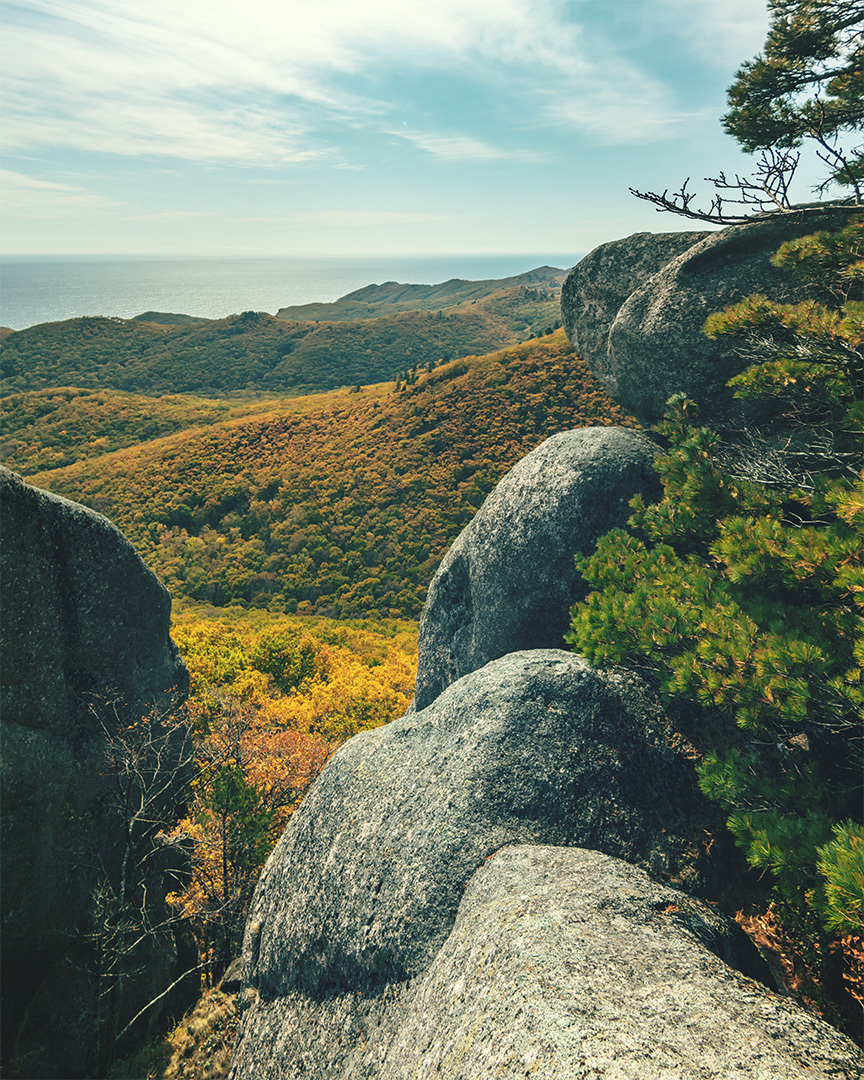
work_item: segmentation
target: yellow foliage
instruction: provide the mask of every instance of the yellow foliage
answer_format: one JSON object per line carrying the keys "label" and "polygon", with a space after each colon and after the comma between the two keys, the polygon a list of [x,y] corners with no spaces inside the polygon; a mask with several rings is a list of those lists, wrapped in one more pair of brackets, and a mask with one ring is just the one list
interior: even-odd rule
{"label": "yellow foliage", "polygon": [[[292,619],[263,612],[221,611],[215,620],[207,609],[185,605],[176,613],[173,634],[190,670],[192,692],[189,707],[195,724],[197,769],[189,811],[174,832],[194,845],[193,877],[184,890],[168,898],[191,920],[209,976],[218,975],[237,949],[251,895],[260,868],[304,794],[336,748],[352,735],[381,725],[403,714],[410,704],[415,674],[416,626],[405,623],[340,623],[327,619]],[[291,683],[281,678],[280,663],[294,676],[299,658],[306,663],[302,678]]]}

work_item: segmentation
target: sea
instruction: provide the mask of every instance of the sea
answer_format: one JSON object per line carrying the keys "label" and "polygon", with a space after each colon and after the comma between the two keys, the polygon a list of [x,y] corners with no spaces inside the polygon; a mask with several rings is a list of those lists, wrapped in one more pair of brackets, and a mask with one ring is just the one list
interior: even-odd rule
{"label": "sea", "polygon": [[567,269],[582,257],[574,253],[493,255],[378,256],[363,258],[253,258],[105,256],[0,256],[0,326],[19,330],[35,324],[86,316],[107,316],[130,318],[148,311],[218,318],[248,310],[275,313],[284,307],[315,302],[331,302],[363,286],[391,281],[414,284],[434,284],[456,278],[479,280],[508,277],[545,265]]}

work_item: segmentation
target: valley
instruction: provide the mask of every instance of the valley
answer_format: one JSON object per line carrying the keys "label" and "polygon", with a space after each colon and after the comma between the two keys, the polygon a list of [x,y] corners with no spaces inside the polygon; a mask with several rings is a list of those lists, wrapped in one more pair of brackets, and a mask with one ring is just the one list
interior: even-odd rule
{"label": "valley", "polygon": [[443,554],[506,470],[549,435],[569,427],[634,423],[606,396],[560,330],[520,345],[439,365],[405,380],[305,397],[210,400],[173,395],[161,398],[112,391],[54,390],[8,396],[4,401],[3,445],[7,465],[33,483],[95,508],[120,527],[173,595],[221,606],[231,604],[339,618],[380,617],[418,618],[430,579]]}

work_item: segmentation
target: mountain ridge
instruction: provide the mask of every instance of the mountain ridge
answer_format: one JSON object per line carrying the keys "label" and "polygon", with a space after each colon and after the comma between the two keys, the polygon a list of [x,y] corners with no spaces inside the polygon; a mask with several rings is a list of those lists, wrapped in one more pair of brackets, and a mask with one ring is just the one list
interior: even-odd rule
{"label": "mountain ridge", "polygon": [[171,313],[147,312],[133,319],[93,316],[36,325],[7,335],[0,353],[0,393],[5,395],[57,387],[72,387],[151,394],[192,394],[210,397],[257,394],[303,395],[405,377],[408,373],[462,356],[482,355],[546,333],[559,325],[560,270],[540,268],[518,277],[530,284],[508,285],[508,279],[427,286],[367,286],[358,292],[376,300],[368,302],[345,298],[320,310],[327,318],[286,319],[251,310],[216,320],[199,320]]}
{"label": "mountain ridge", "polygon": [[[477,280],[457,278],[434,284],[410,284],[393,281],[363,286],[330,303],[316,302],[304,305],[293,305],[278,309],[276,318],[293,319],[319,319],[338,320],[360,316],[353,313],[362,309],[369,311],[368,317],[397,310],[433,310],[457,306],[488,297],[508,289],[544,286],[558,290],[569,271],[549,266],[543,266],[506,278]],[[385,307],[386,312],[378,311]]]}

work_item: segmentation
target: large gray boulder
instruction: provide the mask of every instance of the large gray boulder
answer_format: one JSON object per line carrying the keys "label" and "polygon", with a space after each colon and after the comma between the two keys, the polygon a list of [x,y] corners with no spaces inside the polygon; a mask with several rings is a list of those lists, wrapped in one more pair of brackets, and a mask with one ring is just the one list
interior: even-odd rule
{"label": "large gray boulder", "polygon": [[630,513],[628,502],[639,491],[649,500],[659,496],[661,485],[652,465],[657,446],[633,431],[612,427],[592,427],[555,434],[523,459],[502,479],[447,553],[430,586],[420,623],[415,707],[423,709],[454,681],[507,653],[527,649],[560,647],[569,622],[569,608],[586,593],[575,567],[574,554],[592,552],[598,537],[613,527],[624,525]]}
{"label": "large gray boulder", "polygon": [[[117,809],[125,778],[116,771],[115,739],[141,716],[156,712],[150,731],[157,738],[161,720],[185,700],[189,676],[169,636],[170,599],[125,538],[108,520],[81,506],[25,484],[6,469],[0,470],[2,513],[2,770],[2,1041],[5,1076],[70,1077],[94,1075],[102,1005],[118,1007],[112,1022],[114,1032],[173,981],[186,961],[188,943],[166,930],[145,940],[135,958],[139,970],[100,1002],[99,993],[107,990],[105,978],[96,982],[91,915],[99,882],[118,883],[129,823]],[[165,888],[177,887],[166,845],[156,840],[161,815],[171,821],[171,799],[182,789],[187,748],[182,736],[165,733],[162,782],[172,781],[130,833],[138,856],[147,846],[150,867],[141,879],[128,867],[128,887],[147,887],[146,912],[154,923],[163,922]],[[145,1031],[159,1008],[151,1010],[137,1031]],[[145,754],[138,763],[145,769],[150,765]]]}
{"label": "large gray boulder", "polygon": [[[784,242],[818,231],[840,229],[849,221],[849,213],[828,208],[761,218],[706,234],[678,233],[687,246],[676,254],[669,234],[659,234],[657,248],[637,237],[604,245],[587,257],[588,267],[573,269],[562,291],[562,319],[573,341],[578,344],[588,365],[612,398],[649,426],[662,417],[668,398],[679,391],[696,400],[706,423],[721,426],[737,419],[739,409],[724,383],[743,366],[732,339],[709,340],[702,331],[708,315],[757,292],[779,302],[796,302],[812,292],[791,273],[771,266],[771,258]],[[634,288],[612,313],[626,279],[625,265],[632,259]],[[661,257],[667,251],[672,255],[647,276],[651,263],[645,251]],[[605,272],[609,274],[609,287],[604,287]]]}
{"label": "large gray boulder", "polygon": [[512,653],[459,680],[424,710],[353,738],[332,758],[294,816],[261,875],[251,909],[244,947],[244,978],[266,1001],[299,990],[314,996],[341,988],[364,989],[415,977],[427,968],[449,934],[465,885],[478,866],[502,845],[512,842],[586,845],[675,874],[689,865],[690,851],[685,841],[661,825],[657,807],[675,804],[680,822],[689,810],[704,807],[688,763],[674,754],[658,734],[651,702],[634,676],[594,671],[583,659],[558,649]]}
{"label": "large gray boulder", "polygon": [[741,1080],[851,1080],[862,1075],[864,1059],[852,1042],[812,1015],[730,965],[746,959],[740,930],[708,905],[652,880],[641,870],[606,855],[577,848],[511,845],[499,849],[470,877],[451,931],[422,976],[371,995],[343,990],[313,997],[296,990],[278,998],[258,997],[244,1018],[233,1061],[232,1080],[284,1080],[312,1076],[320,1080],[466,1080],[476,1078],[571,1080],[604,1076],[610,1080],[702,1080],[705,1076]]}
{"label": "large gray boulder", "polygon": [[562,287],[561,298],[562,321],[566,332],[577,351],[614,397],[611,376],[606,362],[609,332],[618,312],[629,296],[674,258],[708,236],[707,230],[666,233],[637,233],[625,238],[600,245],[581,260],[569,273]]}
{"label": "large gray boulder", "polygon": [[724,384],[744,366],[730,338],[708,339],[702,331],[707,316],[757,292],[779,302],[796,302],[812,292],[789,272],[772,266],[770,259],[784,242],[823,229],[837,229],[846,224],[849,215],[836,213],[800,214],[733,225],[711,235],[678,256],[629,296],[619,311],[609,333],[605,374],[595,373],[613,397],[647,424],[660,419],[670,395],[681,391],[697,402],[705,422],[722,425],[735,411],[731,392]]}

